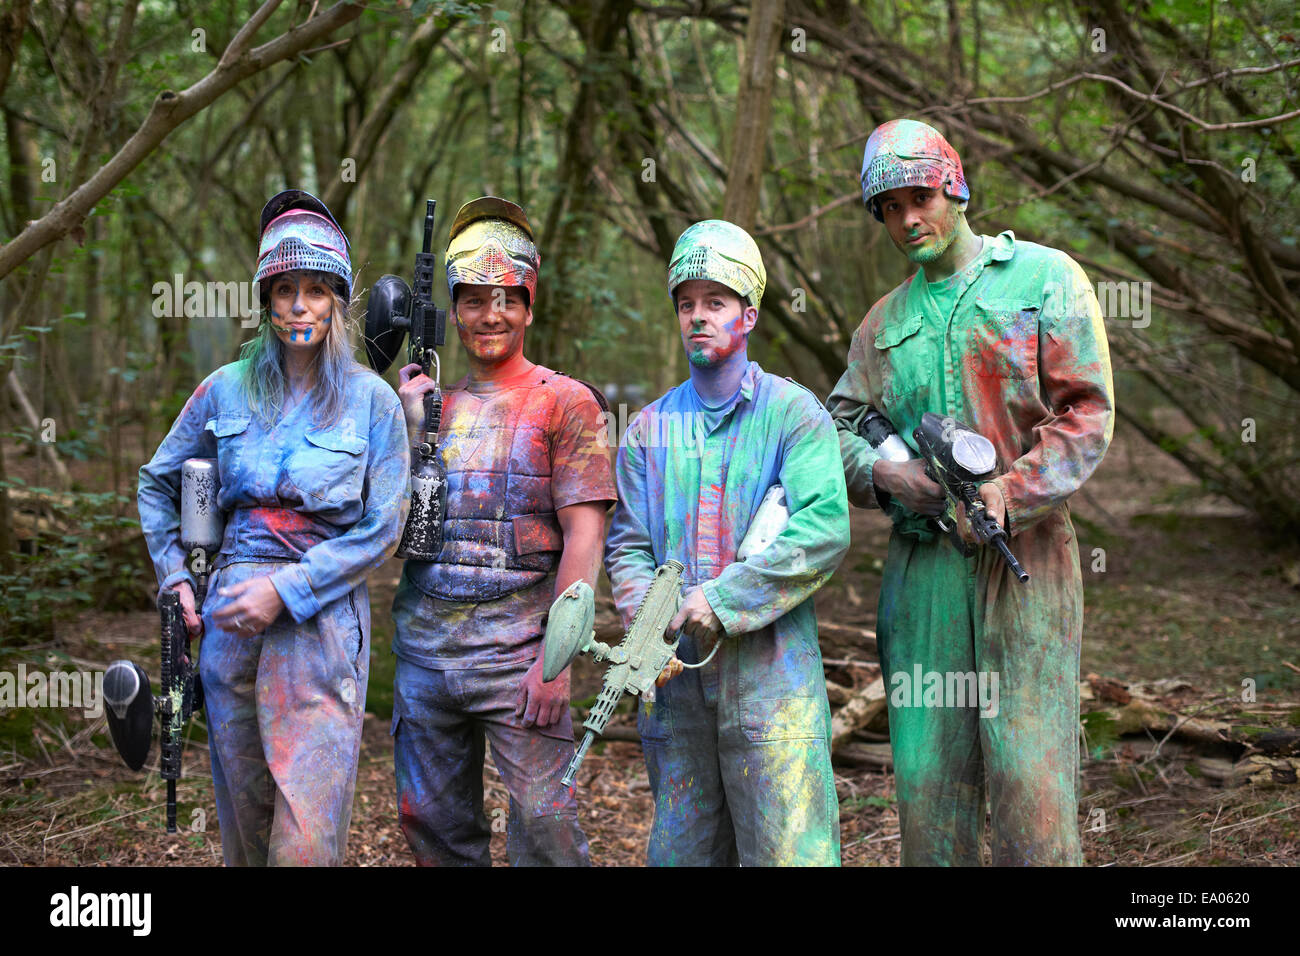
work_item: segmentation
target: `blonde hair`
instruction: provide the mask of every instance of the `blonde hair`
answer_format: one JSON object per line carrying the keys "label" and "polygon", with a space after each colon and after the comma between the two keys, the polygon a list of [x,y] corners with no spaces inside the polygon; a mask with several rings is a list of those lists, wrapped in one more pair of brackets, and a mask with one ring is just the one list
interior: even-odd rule
{"label": "blonde hair", "polygon": [[[312,406],[313,422],[319,425],[334,424],[342,410],[344,390],[349,376],[370,371],[355,359],[352,337],[355,333],[356,321],[350,310],[350,303],[334,290],[336,276],[327,273],[300,271],[304,278],[325,282],[331,290],[334,305],[324,340],[315,352],[310,371],[313,381],[307,397]],[[284,345],[277,336],[270,320],[269,287],[272,276],[262,281],[262,321],[255,337],[241,346],[241,360],[244,364],[242,379],[243,392],[252,411],[266,424],[274,424],[283,410],[287,382],[285,368]]]}

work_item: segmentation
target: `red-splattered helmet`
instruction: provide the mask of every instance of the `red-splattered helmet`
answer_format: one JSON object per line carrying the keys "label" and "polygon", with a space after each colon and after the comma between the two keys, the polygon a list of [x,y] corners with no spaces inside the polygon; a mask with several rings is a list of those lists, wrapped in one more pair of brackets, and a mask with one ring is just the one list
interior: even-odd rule
{"label": "red-splattered helmet", "polygon": [[911,119],[900,119],[886,122],[873,131],[866,144],[861,175],[864,202],[877,220],[883,222],[878,196],[895,188],[917,186],[939,189],[954,200],[969,201],[970,193],[957,152],[939,132],[929,125]]}

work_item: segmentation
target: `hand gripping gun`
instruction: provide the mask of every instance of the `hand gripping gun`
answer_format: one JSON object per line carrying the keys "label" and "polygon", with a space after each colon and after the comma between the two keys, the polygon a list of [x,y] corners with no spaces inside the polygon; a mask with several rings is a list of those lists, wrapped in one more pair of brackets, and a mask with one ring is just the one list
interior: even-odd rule
{"label": "hand gripping gun", "polygon": [[966,516],[979,543],[993,545],[1019,581],[1024,584],[1030,578],[1009,548],[1007,532],[988,513],[977,489],[977,483],[992,477],[996,468],[996,451],[989,440],[958,420],[926,412],[919,427],[914,429],[913,437],[920,455],[926,462],[926,475],[943,488],[947,501],[947,511],[934,521],[965,557],[975,552],[957,534],[956,510],[959,503],[964,504]]}
{"label": "hand gripping gun", "polygon": [[584,724],[586,732],[562,779],[563,786],[572,786],[579,768],[595,736],[602,733],[623,694],[642,695],[653,691],[656,679],[673,658],[680,639],[680,634],[666,635],[667,627],[679,609],[683,564],[671,559],[656,570],[653,580],[625,633],[623,641],[613,648],[594,637],[594,592],[585,581],[575,581],[553,603],[548,619],[543,649],[543,680],[554,680],[579,653],[589,652],[597,663],[609,659],[601,691]]}
{"label": "hand gripping gun", "polygon": [[447,503],[447,473],[437,442],[443,401],[440,389],[440,365],[436,350],[445,343],[446,312],[433,303],[432,292],[438,257],[431,251],[434,228],[436,201],[427,199],[422,251],[415,256],[414,288],[396,275],[383,275],[369,293],[365,323],[365,341],[368,360],[376,372],[382,375],[391,365],[408,333],[408,363],[420,364],[422,373],[433,379],[436,388],[424,396],[424,424],[422,440],[415,442],[411,473],[411,501],[406,525],[395,556],[424,561],[435,560],[441,548]]}
{"label": "hand gripping gun", "polygon": [[[182,771],[182,753],[186,721],[203,708],[203,693],[196,666],[189,655],[189,637],[177,591],[169,589],[161,591],[157,602],[161,620],[161,695],[153,696],[148,675],[138,664],[124,659],[113,662],[105,672],[103,692],[110,735],[126,765],[139,771],[147,761],[152,741],[152,722],[156,715],[160,726],[160,775],[167,783],[166,832],[176,833],[176,787]],[[212,459],[189,459],[182,465],[180,532],[181,543],[189,557],[189,566],[196,579],[195,608],[201,612],[206,595],[211,564],[222,544],[223,521],[218,507],[219,473]]]}

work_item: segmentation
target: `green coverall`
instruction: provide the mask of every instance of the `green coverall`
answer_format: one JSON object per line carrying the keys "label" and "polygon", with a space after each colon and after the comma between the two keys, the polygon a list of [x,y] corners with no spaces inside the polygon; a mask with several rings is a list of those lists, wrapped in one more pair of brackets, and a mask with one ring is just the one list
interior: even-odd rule
{"label": "green coverall", "polygon": [[[994,864],[1080,864],[1077,812],[1079,655],[1082,635],[1082,585],[1077,544],[1066,501],[1100,463],[1113,431],[1112,378],[1103,318],[1085,273],[1066,254],[1004,234],[983,238],[981,254],[950,280],[928,284],[920,271],[874,305],[853,337],[847,367],[828,404],[839,433],[849,499],[861,507],[883,507],[894,521],[879,605],[878,636],[888,704],[905,865],[980,865],[986,783],[991,801]],[[1032,579],[1020,585],[991,547],[964,558],[924,520],[872,485],[872,469],[879,456],[855,429],[870,406],[882,412],[914,451],[913,431],[926,411],[963,420],[994,443],[1012,548]],[[989,693],[973,705],[961,675],[977,675]]]}

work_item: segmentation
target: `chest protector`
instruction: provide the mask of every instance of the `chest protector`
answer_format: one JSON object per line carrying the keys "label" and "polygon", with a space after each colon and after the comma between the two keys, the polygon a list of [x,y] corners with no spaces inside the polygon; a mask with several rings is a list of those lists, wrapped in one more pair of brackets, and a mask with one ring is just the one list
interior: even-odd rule
{"label": "chest protector", "polygon": [[551,427],[558,397],[556,389],[546,383],[559,374],[540,366],[519,385],[478,395],[460,387],[447,390],[439,438],[448,478],[448,503],[442,548],[435,562],[407,562],[412,580],[421,591],[439,599],[476,603],[495,599],[540,582],[557,566],[564,542],[552,498]]}

